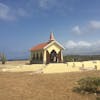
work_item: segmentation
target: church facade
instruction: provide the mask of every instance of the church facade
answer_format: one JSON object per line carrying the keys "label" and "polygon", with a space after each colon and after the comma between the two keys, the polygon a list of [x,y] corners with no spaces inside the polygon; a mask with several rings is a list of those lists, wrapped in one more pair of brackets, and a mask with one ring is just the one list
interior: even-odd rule
{"label": "church facade", "polygon": [[45,42],[37,45],[31,48],[30,53],[31,51],[31,56],[30,63],[33,64],[40,64],[38,63],[44,64],[55,63],[59,63],[63,62],[63,56],[62,52],[64,49],[64,48],[60,43],[55,40],[53,33],[51,33],[50,36],[50,38],[48,42]]}

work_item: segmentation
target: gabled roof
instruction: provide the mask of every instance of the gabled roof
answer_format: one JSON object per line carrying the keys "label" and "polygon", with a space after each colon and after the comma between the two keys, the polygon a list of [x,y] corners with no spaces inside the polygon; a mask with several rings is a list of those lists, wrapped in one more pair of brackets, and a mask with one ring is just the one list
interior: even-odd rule
{"label": "gabled roof", "polygon": [[52,42],[48,42],[42,43],[37,45],[30,49],[32,50],[29,51],[35,51],[45,49],[47,48],[54,43],[56,43],[60,48],[64,49],[64,47],[56,41],[50,41]]}
{"label": "gabled roof", "polygon": [[64,47],[59,43],[55,40],[53,33],[50,34],[50,38],[49,42],[42,43],[37,45],[30,49],[30,51],[35,51],[45,49],[52,45],[54,43],[55,43],[62,49],[64,49]]}
{"label": "gabled roof", "polygon": [[52,41],[48,43],[49,44],[45,46],[44,49],[48,48],[50,46],[55,43],[56,44],[62,49],[66,49],[58,42],[56,41]]}
{"label": "gabled roof", "polygon": [[42,43],[37,45],[33,47],[32,47],[30,51],[42,50],[43,48],[49,44],[49,42],[44,42],[46,43]]}

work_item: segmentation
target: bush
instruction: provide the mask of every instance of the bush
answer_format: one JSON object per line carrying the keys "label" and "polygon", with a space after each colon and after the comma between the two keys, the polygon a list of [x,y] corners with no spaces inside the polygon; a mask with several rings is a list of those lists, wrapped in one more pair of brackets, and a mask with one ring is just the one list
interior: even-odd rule
{"label": "bush", "polygon": [[96,100],[100,100],[100,97],[96,97]]}
{"label": "bush", "polygon": [[78,87],[74,87],[74,91],[81,92],[85,93],[83,92],[95,93],[100,92],[100,78],[98,77],[88,77],[86,78],[81,79],[76,83],[78,83]]}
{"label": "bush", "polygon": [[0,55],[2,64],[5,64],[6,62],[6,57],[3,53]]}

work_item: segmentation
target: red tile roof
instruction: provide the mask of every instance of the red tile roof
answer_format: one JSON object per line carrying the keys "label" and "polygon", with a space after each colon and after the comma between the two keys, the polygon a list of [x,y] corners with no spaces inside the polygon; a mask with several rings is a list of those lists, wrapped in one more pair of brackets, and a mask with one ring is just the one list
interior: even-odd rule
{"label": "red tile roof", "polygon": [[33,47],[32,47],[30,51],[34,51],[43,49],[43,48],[49,44],[49,42],[45,42],[47,43],[42,43],[37,45]]}

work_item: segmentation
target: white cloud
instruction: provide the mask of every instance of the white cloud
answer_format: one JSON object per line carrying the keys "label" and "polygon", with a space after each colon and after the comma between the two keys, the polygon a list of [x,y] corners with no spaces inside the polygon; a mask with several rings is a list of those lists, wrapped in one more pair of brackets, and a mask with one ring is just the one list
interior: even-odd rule
{"label": "white cloud", "polygon": [[0,3],[0,19],[7,20],[11,20],[15,19],[15,15],[14,17],[12,13],[11,14],[11,9],[7,6],[2,3]]}
{"label": "white cloud", "polygon": [[66,48],[73,48],[77,46],[77,45],[74,41],[70,40],[65,44]]}
{"label": "white cloud", "polygon": [[98,42],[94,42],[80,41],[76,41],[70,40],[68,41],[67,41],[65,45],[66,49],[65,53],[70,54],[100,54],[100,40],[96,41]]}
{"label": "white cloud", "polygon": [[3,20],[14,20],[19,17],[27,16],[28,15],[26,11],[25,10],[21,8],[17,9],[12,8],[2,3],[0,3],[0,19]]}
{"label": "white cloud", "polygon": [[[38,5],[40,9],[47,10],[51,10],[52,8],[52,12],[53,12],[57,13],[61,15],[65,15],[69,12],[72,12],[74,8],[73,8],[71,0],[62,0],[64,1],[58,0],[38,0]],[[73,0],[73,2],[74,2],[74,1]]]}
{"label": "white cloud", "polygon": [[76,34],[81,34],[81,31],[79,26],[77,26],[79,25],[75,26],[72,28],[72,32]]}
{"label": "white cloud", "polygon": [[100,29],[100,21],[90,21],[89,23],[89,27],[93,29]]}
{"label": "white cloud", "polygon": [[91,43],[84,41],[74,42],[76,41],[69,40],[66,44],[66,48],[76,48],[89,47],[91,46]]}
{"label": "white cloud", "polygon": [[71,32],[71,33],[78,34],[78,35],[82,34],[95,33],[93,34],[97,33],[98,30],[100,30],[100,21],[93,20],[95,21],[90,21],[88,22],[84,25],[80,27],[79,25],[72,27]]}
{"label": "white cloud", "polygon": [[91,45],[91,43],[84,41],[79,41],[77,44],[77,46],[82,47],[90,47]]}
{"label": "white cloud", "polygon": [[55,0],[39,0],[39,6],[43,9],[49,9],[55,6],[57,5],[55,4],[59,3]]}
{"label": "white cloud", "polygon": [[39,2],[39,6],[42,8],[47,8],[47,6],[48,0],[40,0]]}

